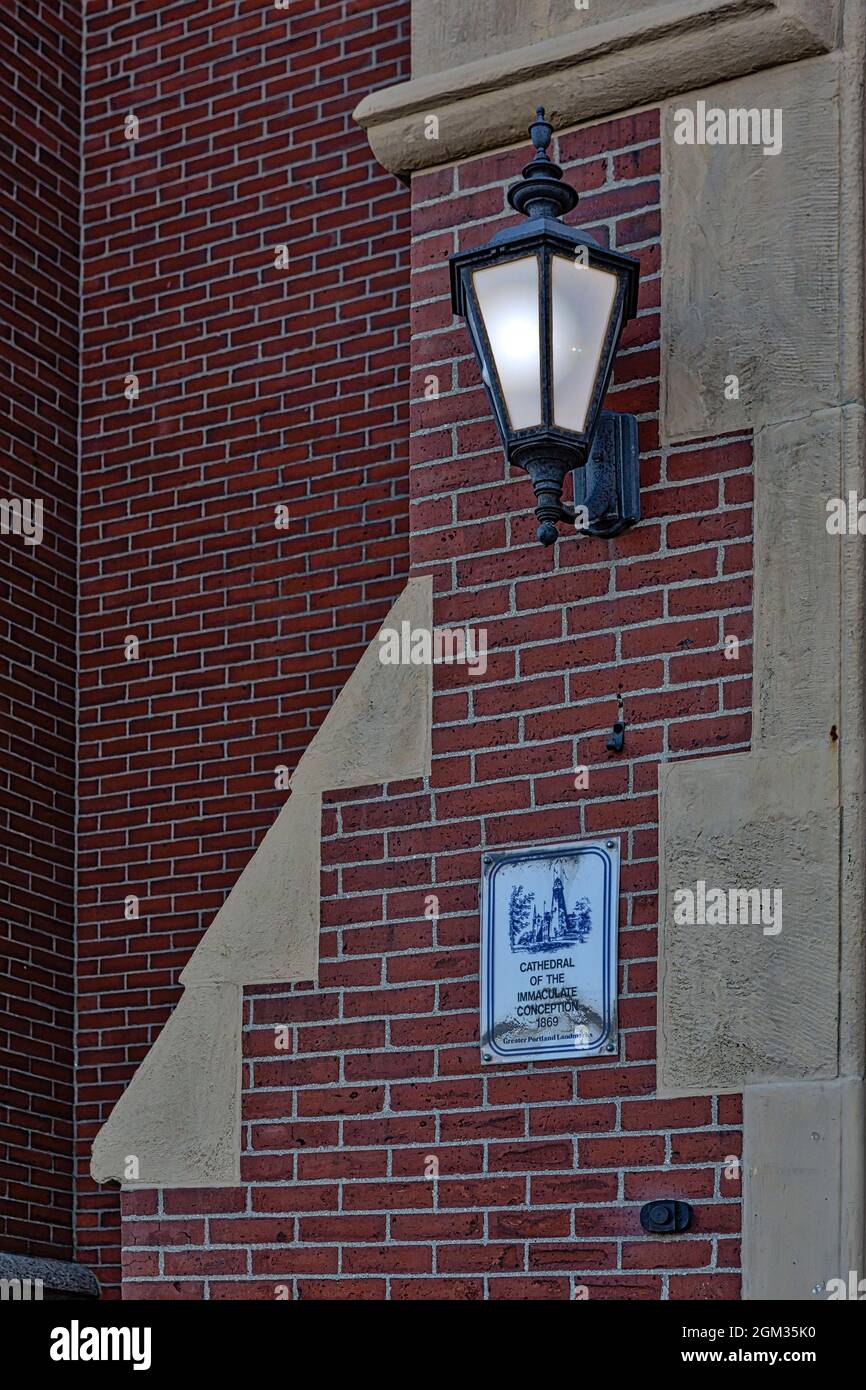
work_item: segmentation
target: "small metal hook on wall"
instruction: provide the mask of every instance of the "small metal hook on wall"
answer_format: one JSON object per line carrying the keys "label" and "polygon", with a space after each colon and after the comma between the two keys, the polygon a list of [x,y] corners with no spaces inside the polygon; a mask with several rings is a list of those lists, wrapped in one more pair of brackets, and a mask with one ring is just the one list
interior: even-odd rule
{"label": "small metal hook on wall", "polygon": [[624,744],[625,722],[622,720],[617,720],[613,725],[612,734],[606,741],[606,747],[609,752],[622,752]]}

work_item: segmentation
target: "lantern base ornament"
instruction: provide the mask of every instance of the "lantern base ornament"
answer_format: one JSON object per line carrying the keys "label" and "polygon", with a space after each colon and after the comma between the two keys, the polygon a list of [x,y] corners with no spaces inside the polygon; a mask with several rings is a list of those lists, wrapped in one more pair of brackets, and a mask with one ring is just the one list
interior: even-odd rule
{"label": "lantern base ornament", "polygon": [[[602,411],[586,462],[582,467],[564,452],[546,451],[541,457],[532,457],[535,451],[514,449],[511,461],[530,475],[536,498],[537,540],[548,547],[559,539],[558,522],[568,523],[577,533],[602,538],[612,538],[640,520],[640,503],[638,429],[636,416]],[[562,501],[563,486],[568,472],[573,472],[575,507],[570,507]]]}

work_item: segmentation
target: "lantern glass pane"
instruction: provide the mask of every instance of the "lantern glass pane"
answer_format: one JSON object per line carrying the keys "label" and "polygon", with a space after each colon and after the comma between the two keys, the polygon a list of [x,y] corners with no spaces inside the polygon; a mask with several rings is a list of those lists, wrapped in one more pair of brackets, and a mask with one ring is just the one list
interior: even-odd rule
{"label": "lantern glass pane", "polygon": [[601,359],[617,294],[618,277],[614,274],[555,255],[552,259],[551,320],[553,394],[553,420],[558,427],[576,432],[584,432],[598,374],[603,365]]}
{"label": "lantern glass pane", "polygon": [[542,421],[541,404],[539,307],[539,266],[536,256],[528,256],[475,271],[473,277],[475,291],[489,341],[512,429],[517,430],[540,425]]}

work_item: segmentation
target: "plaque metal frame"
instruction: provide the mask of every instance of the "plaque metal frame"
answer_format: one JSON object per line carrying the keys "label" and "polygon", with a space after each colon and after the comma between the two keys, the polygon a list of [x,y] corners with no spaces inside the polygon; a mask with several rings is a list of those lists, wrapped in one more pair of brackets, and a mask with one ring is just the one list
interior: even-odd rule
{"label": "plaque metal frame", "polygon": [[[481,900],[480,1042],[483,1062],[525,1061],[605,1055],[618,1052],[618,963],[617,940],[620,862],[620,842],[615,839],[566,841],[484,853],[482,863]],[[527,985],[537,978],[540,1003],[518,1004],[522,1011],[538,1010],[531,1027],[516,1017],[518,989],[525,994]],[[519,962],[528,955],[540,964],[571,961],[570,968],[539,969],[530,974],[534,960]],[[549,885],[550,912],[539,912],[535,897]],[[524,928],[515,930],[513,908],[515,885],[521,894],[518,913]],[[564,997],[561,1011],[555,1012],[557,995]],[[568,913],[567,892],[576,904]],[[563,982],[551,986],[549,976]],[[510,882],[512,897],[506,902]]]}

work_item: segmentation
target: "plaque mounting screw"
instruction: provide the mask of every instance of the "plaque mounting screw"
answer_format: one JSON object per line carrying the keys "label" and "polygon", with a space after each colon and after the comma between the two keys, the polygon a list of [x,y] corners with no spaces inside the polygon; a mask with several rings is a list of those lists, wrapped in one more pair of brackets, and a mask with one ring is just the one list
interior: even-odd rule
{"label": "plaque mounting screw", "polygon": [[492,1060],[491,1054],[486,1053],[482,1053],[482,1061],[488,1062]]}
{"label": "plaque mounting screw", "polygon": [[615,848],[615,840],[609,839],[606,843],[606,847],[610,849]]}
{"label": "plaque mounting screw", "polygon": [[616,1044],[610,1043],[606,1047],[606,1053],[615,1053],[617,1050]]}

